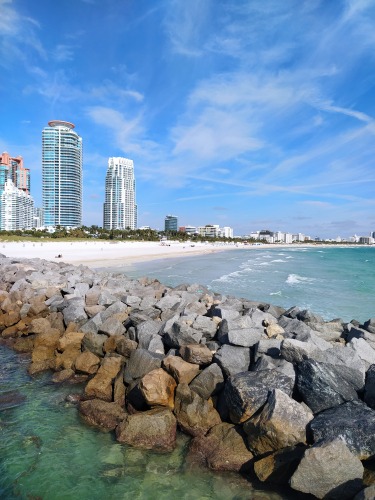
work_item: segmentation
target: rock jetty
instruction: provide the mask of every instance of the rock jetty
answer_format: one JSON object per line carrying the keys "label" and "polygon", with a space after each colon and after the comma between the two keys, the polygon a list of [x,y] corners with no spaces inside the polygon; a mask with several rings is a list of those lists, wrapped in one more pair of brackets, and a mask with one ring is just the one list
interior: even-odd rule
{"label": "rock jetty", "polygon": [[115,434],[117,441],[139,448],[169,452],[175,447],[177,429],[191,436],[187,460],[220,471],[236,471],[277,486],[288,485],[303,497],[348,499],[353,498],[373,498],[375,443],[375,317],[360,325],[356,320],[346,324],[339,319],[327,321],[309,311],[294,307],[288,310],[268,304],[217,294],[198,284],[182,285],[171,289],[153,278],[130,279],[121,274],[97,272],[89,268],[35,259],[13,259],[0,255],[0,333],[3,340],[19,353],[30,353],[30,376],[49,369],[55,383],[81,383],[82,393],[70,395],[85,423]]}

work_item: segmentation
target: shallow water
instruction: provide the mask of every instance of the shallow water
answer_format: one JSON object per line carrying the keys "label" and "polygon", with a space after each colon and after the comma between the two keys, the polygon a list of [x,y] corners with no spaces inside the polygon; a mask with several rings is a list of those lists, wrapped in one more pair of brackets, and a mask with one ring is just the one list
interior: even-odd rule
{"label": "shallow water", "polygon": [[67,394],[80,391],[80,387],[72,385],[58,386],[50,382],[50,374],[43,374],[31,379],[26,372],[28,361],[24,356],[17,355],[5,346],[0,346],[0,498],[8,500],[18,499],[69,500],[123,499],[194,500],[198,499],[239,500],[255,499],[259,500],[292,498],[272,491],[264,491],[254,487],[245,479],[234,473],[215,473],[190,467],[185,464],[185,457],[189,439],[180,433],[177,446],[175,452],[163,454],[142,451],[116,442],[112,433],[102,433],[81,423],[76,407],[64,401]]}
{"label": "shallow water", "polygon": [[327,320],[339,317],[346,321],[354,320],[363,321],[375,316],[375,247],[365,247],[330,248],[315,247],[311,248],[290,247],[274,249],[265,248],[232,250],[212,254],[139,263],[131,267],[112,269],[122,272],[131,277],[149,276],[159,279],[162,283],[173,286],[183,283],[199,283],[217,292],[282,306],[288,308],[296,305],[321,315]]}

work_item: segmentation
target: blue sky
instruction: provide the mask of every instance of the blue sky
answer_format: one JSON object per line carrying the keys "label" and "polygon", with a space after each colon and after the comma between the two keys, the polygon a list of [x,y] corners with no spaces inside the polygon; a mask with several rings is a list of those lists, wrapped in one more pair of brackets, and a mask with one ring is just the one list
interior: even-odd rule
{"label": "blue sky", "polygon": [[209,223],[233,226],[237,235],[260,229],[300,232],[313,236],[333,237],[367,234],[375,228],[375,2],[370,0],[126,0],[0,0],[0,99],[1,105],[0,150],[24,157],[25,164],[31,171],[31,191],[37,205],[41,206],[41,130],[52,119],[72,121],[84,141],[84,225],[101,225],[105,175],[109,156],[124,156],[134,160],[140,224],[162,229],[166,214],[178,215],[180,225],[203,225]]}

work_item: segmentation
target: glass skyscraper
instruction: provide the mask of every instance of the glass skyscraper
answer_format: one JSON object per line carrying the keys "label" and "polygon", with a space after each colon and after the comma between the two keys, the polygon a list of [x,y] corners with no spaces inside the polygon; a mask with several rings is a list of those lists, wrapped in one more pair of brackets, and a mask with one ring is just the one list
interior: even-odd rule
{"label": "glass skyscraper", "polygon": [[129,159],[118,157],[111,157],[108,161],[108,167],[106,176],[105,191],[105,200],[103,208],[103,228],[108,229],[118,229],[123,230],[129,228],[134,230],[137,226],[137,208],[135,196],[135,187],[134,168],[133,161]]}
{"label": "glass skyscraper", "polygon": [[42,189],[43,197],[44,226],[63,226],[76,227],[82,225],[82,138],[74,130],[74,124],[64,121],[55,120],[49,122],[42,132],[42,169],[43,185]]}

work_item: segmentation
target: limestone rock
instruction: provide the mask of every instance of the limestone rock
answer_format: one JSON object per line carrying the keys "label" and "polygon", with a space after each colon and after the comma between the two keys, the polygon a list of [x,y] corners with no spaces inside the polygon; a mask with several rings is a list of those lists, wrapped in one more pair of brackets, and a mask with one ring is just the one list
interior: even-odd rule
{"label": "limestone rock", "polygon": [[277,451],[257,460],[254,464],[254,471],[260,481],[280,485],[286,485],[294,473],[302,458],[306,449],[306,446],[298,446],[287,448]]}
{"label": "limestone rock", "polygon": [[181,357],[169,355],[165,357],[162,363],[164,368],[173,376],[177,383],[184,383],[188,384],[198,375],[199,371],[199,365],[194,364],[186,362]]}
{"label": "limestone rock", "polygon": [[205,365],[211,363],[213,357],[212,353],[205,345],[201,344],[197,345],[191,344],[193,345],[185,345],[180,348],[180,355],[186,362],[195,364],[200,365]]}
{"label": "limestone rock", "polygon": [[179,384],[177,387],[175,397],[175,407],[174,411],[179,427],[185,432],[193,436],[198,436],[206,434],[208,430],[217,424],[221,423],[220,416],[213,406],[212,401],[202,399],[198,394],[191,390],[187,384]]}
{"label": "limestone rock", "polygon": [[177,385],[173,377],[161,368],[158,368],[147,373],[141,380],[139,386],[143,396],[148,405],[152,407],[157,406],[164,406],[174,409],[174,392]]}
{"label": "limestone rock", "polygon": [[78,406],[80,414],[84,421],[90,425],[97,427],[104,431],[110,431],[115,429],[119,423],[123,421],[127,414],[123,408],[118,404],[114,402],[106,402],[99,399],[91,399],[93,400],[80,401]]}
{"label": "limestone rock", "polygon": [[168,452],[174,450],[176,439],[176,431],[177,425],[176,420],[172,412],[167,409],[162,410],[158,409],[154,409],[149,411],[128,415],[116,428],[116,437],[119,442],[143,449],[151,449],[157,451]]}
{"label": "limestone rock", "polygon": [[189,454],[198,455],[203,463],[211,469],[218,471],[234,471],[243,473],[251,471],[253,455],[246,447],[245,436],[240,426],[235,425],[224,422],[213,426],[206,436],[200,436],[193,439],[190,445]]}
{"label": "limestone rock", "polygon": [[105,401],[111,402],[113,397],[113,382],[120,371],[122,366],[122,357],[118,356],[119,357],[105,357],[102,361],[100,368],[96,374],[87,384],[85,388],[85,396],[88,398],[94,398],[101,399]]}
{"label": "limestone rock", "polygon": [[75,360],[75,370],[79,372],[85,373],[89,375],[95,374],[98,370],[100,362],[100,358],[90,351],[86,351],[79,354]]}
{"label": "limestone rock", "polygon": [[290,482],[291,487],[296,490],[305,493],[309,493],[320,499],[327,498],[331,498],[340,500],[351,499],[362,488],[363,466],[359,459],[352,454],[344,442],[340,439],[336,439],[330,442],[319,444],[306,451],[296,471],[293,475]]}

